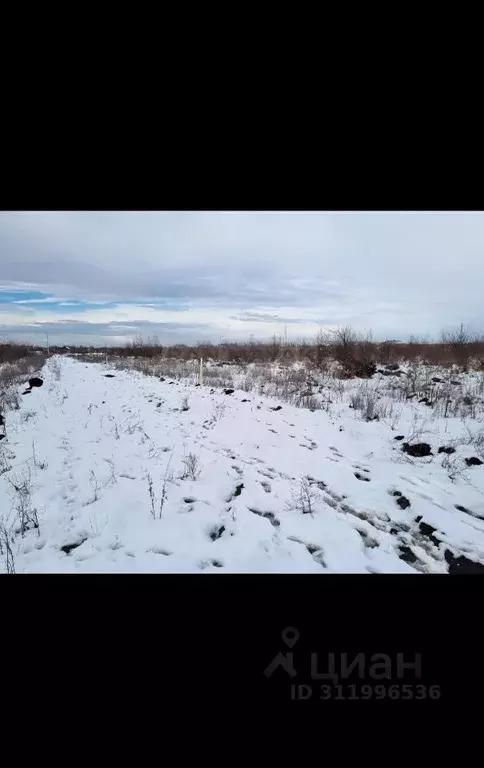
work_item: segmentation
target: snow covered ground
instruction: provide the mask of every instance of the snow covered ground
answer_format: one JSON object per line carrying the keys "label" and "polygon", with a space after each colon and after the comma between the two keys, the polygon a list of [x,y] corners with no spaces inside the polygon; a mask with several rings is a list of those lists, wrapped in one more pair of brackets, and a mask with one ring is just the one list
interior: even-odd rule
{"label": "snow covered ground", "polygon": [[[311,410],[238,389],[229,394],[186,380],[164,379],[55,356],[43,367],[43,385],[20,397],[22,407],[4,414],[6,436],[0,443],[0,522],[8,535],[15,572],[197,572],[376,573],[447,573],[451,562],[463,555],[467,560],[484,564],[484,465],[467,465],[465,459],[479,455],[464,437],[481,425],[476,419],[429,417],[429,408],[411,399],[379,421],[363,421],[351,403],[351,383],[336,382],[342,396],[332,408]],[[429,442],[433,455],[416,459],[402,452],[403,442]],[[0,570],[6,571],[5,540],[0,555]],[[455,446],[454,454],[437,453],[441,446]]]}

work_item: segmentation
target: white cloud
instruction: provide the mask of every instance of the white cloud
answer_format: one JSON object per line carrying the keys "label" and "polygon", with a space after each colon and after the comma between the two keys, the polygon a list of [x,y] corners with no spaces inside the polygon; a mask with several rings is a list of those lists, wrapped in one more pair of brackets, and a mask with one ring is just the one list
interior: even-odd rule
{"label": "white cloud", "polygon": [[[56,295],[60,307],[53,313],[42,306],[52,300],[18,296],[16,311],[9,305],[0,306],[0,324],[13,327],[31,320],[33,311],[38,322],[81,322],[92,325],[123,321],[134,327],[139,323],[168,323],[189,329],[198,324],[203,331],[227,335],[271,333],[269,318],[257,319],[256,315],[273,315],[274,326],[294,323],[293,333],[313,333],[318,324],[350,323],[361,329],[373,328],[376,335],[407,336],[411,333],[437,333],[442,326],[466,322],[482,328],[484,323],[481,295],[484,282],[484,214],[467,213],[167,212],[64,212],[0,213],[0,292],[38,290]],[[77,299],[89,304],[85,311],[69,311]],[[118,302],[112,309],[100,306],[105,301]],[[31,310],[22,317],[22,308]]]}

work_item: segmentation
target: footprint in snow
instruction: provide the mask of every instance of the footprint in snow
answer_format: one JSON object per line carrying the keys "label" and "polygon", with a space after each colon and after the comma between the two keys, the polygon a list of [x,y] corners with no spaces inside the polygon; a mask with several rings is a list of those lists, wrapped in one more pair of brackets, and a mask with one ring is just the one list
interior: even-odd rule
{"label": "footprint in snow", "polygon": [[365,547],[371,549],[379,547],[378,541],[370,536],[367,532],[362,530],[355,527],[355,529],[360,536],[362,540]]}
{"label": "footprint in snow", "polygon": [[418,487],[418,483],[416,482],[412,478],[405,476],[399,476],[401,480],[408,482],[414,486]]}
{"label": "footprint in snow", "polygon": [[153,547],[147,550],[145,550],[149,553],[158,554],[160,555],[169,556],[174,553],[167,550],[158,548],[157,547]]}
{"label": "footprint in snow", "polygon": [[249,511],[261,517],[263,517],[269,520],[273,527],[277,527],[280,526],[280,523],[273,512],[269,511],[262,511],[256,508],[248,507]]}
{"label": "footprint in snow", "polygon": [[330,489],[326,488],[324,492],[328,495],[338,503],[344,500],[346,496],[338,494]]}
{"label": "footprint in snow", "polygon": [[87,539],[87,537],[82,537],[79,541],[63,545],[60,549],[63,552],[67,555],[69,555],[71,551],[81,546]]}
{"label": "footprint in snow", "polygon": [[273,480],[276,478],[276,475],[272,473],[265,470],[257,470],[259,474],[260,474]]}
{"label": "footprint in snow", "polygon": [[220,560],[212,559],[205,559],[207,560],[203,560],[198,563],[198,567],[201,571],[211,566],[215,567],[220,568],[224,567],[222,562]]}
{"label": "footprint in snow", "polygon": [[324,559],[324,550],[320,549],[319,550],[311,555],[314,561],[320,565],[324,568],[326,568],[327,567]]}
{"label": "footprint in snow", "polygon": [[244,484],[243,483],[239,483],[235,488],[233,492],[227,497],[225,501],[227,504],[231,502],[234,498],[236,498],[240,496],[244,488]]}
{"label": "footprint in snow", "polygon": [[220,526],[217,525],[210,531],[209,536],[212,541],[216,541],[217,540],[222,536],[226,529],[224,525],[220,525]]}
{"label": "footprint in snow", "polygon": [[342,454],[340,453],[338,449],[333,446],[329,446],[329,450],[330,450],[336,455],[340,458],[344,458]]}
{"label": "footprint in snow", "polygon": [[311,485],[315,485],[317,487],[321,490],[325,490],[327,488],[327,484],[324,481],[315,479],[315,478],[309,475],[307,477]]}
{"label": "footprint in snow", "polygon": [[313,558],[316,562],[324,567],[326,567],[323,557],[324,553],[323,548],[319,545],[308,543],[294,536],[289,536],[288,539],[295,542],[300,544],[306,548],[308,552]]}

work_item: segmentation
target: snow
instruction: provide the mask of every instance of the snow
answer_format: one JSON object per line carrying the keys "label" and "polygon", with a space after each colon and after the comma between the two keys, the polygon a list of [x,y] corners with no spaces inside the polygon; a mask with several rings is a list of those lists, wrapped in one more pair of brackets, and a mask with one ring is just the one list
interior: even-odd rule
{"label": "snow", "polygon": [[[50,572],[311,573],[448,573],[445,548],[484,564],[484,466],[466,468],[463,459],[476,451],[462,444],[451,458],[463,467],[452,480],[437,447],[460,439],[465,426],[460,418],[430,419],[424,404],[403,403],[391,426],[388,422],[363,422],[342,397],[331,411],[299,408],[280,400],[237,389],[231,395],[194,385],[194,380],[166,380],[65,357],[53,357],[42,370],[44,385],[21,397],[21,408],[6,413],[6,438],[0,442],[0,518],[12,534],[16,573]],[[417,419],[424,428],[419,439],[431,443],[433,456],[417,459],[405,456],[395,434],[410,435]],[[39,527],[15,533],[19,494],[12,486],[29,488],[28,505],[37,511]],[[181,479],[187,457],[194,453],[200,466],[198,479]],[[421,533],[417,517],[437,530],[438,546]],[[301,505],[301,480],[311,498],[311,512],[304,515]],[[409,564],[400,558],[400,545],[409,546],[417,560]],[[410,501],[410,507],[401,509],[393,492],[398,491]],[[153,485],[155,520],[150,509],[149,477]],[[165,483],[166,497],[159,517],[160,500]],[[181,410],[185,395],[188,399],[189,410]],[[4,558],[0,557],[0,569],[5,570]],[[470,511],[457,511],[456,504]]]}

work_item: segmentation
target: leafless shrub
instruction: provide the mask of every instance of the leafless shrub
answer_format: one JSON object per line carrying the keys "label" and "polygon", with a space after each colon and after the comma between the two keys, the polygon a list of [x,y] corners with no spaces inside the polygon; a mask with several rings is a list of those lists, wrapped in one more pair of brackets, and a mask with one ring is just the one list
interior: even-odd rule
{"label": "leafless shrub", "polygon": [[19,410],[20,406],[20,399],[19,395],[17,391],[13,386],[5,387],[1,388],[2,386],[1,381],[0,383],[0,411],[4,412],[8,410]]}
{"label": "leafless shrub", "polygon": [[371,339],[371,332],[365,337],[358,334],[350,327],[340,327],[330,332],[330,345],[331,355],[338,363],[340,367],[340,375],[344,378],[360,377],[361,378],[371,378],[376,371],[376,365],[374,359],[377,352],[377,347]]}
{"label": "leafless shrub", "polygon": [[484,458],[484,432],[483,428],[475,432],[474,433],[466,423],[464,426],[467,434],[459,439],[456,444],[468,446],[472,446],[480,458]]}
{"label": "leafless shrub", "polygon": [[459,415],[463,418],[468,418],[475,419],[477,411],[477,398],[471,390],[468,390],[463,392],[461,397],[456,400],[456,409],[457,413],[454,415]]}
{"label": "leafless shrub", "polygon": [[475,350],[476,334],[471,331],[462,324],[458,330],[448,331],[443,331],[441,335],[441,339],[444,346],[450,353],[453,360],[457,365],[461,366],[464,372],[468,372],[470,358]]}
{"label": "leafless shrub", "polygon": [[109,477],[102,482],[98,480],[94,471],[95,470],[90,470],[89,477],[89,483],[92,489],[93,494],[91,499],[85,502],[85,506],[92,504],[98,501],[100,492],[105,489],[109,485],[117,482],[114,472],[114,463],[110,460],[105,460],[110,466],[111,471]]}
{"label": "leafless shrub", "polygon": [[386,420],[393,432],[396,428],[402,416],[402,409],[395,409],[392,404],[389,409],[385,417]]}
{"label": "leafless shrub", "polygon": [[15,458],[15,455],[8,447],[3,440],[0,444],[0,476],[11,470],[11,466],[9,462],[11,459]]}
{"label": "leafless shrub", "polygon": [[27,410],[22,413],[22,422],[27,423],[28,421],[36,416],[36,411],[31,410]]}
{"label": "leafless shrub", "polygon": [[473,446],[478,454],[482,457],[484,457],[484,430],[480,430],[477,434],[474,435],[473,440]]}
{"label": "leafless shrub", "polygon": [[377,397],[374,391],[368,390],[364,398],[364,403],[362,411],[362,416],[366,422],[367,421],[379,420],[383,413],[383,408],[378,401]]}
{"label": "leafless shrub", "polygon": [[380,420],[385,414],[384,406],[379,402],[376,391],[366,386],[360,386],[350,397],[351,405],[354,410],[360,413],[362,418],[366,421]]}
{"label": "leafless shrub", "polygon": [[[167,498],[167,484],[173,480],[173,476],[170,471],[170,467],[173,454],[173,449],[172,451],[166,467],[163,480],[160,499],[158,507],[158,519],[162,518],[164,505]],[[157,519],[156,508],[157,508],[156,499],[152,477],[148,471],[147,476],[148,487],[150,499],[150,511],[153,519]]]}
{"label": "leafless shrub", "polygon": [[32,353],[30,347],[22,344],[8,342],[10,343],[0,343],[0,364],[15,362],[23,358],[29,357]]}
{"label": "leafless shrub", "polygon": [[356,334],[350,326],[338,327],[337,329],[330,332],[330,345],[332,355],[345,369],[354,356],[354,350],[357,339]]}
{"label": "leafless shrub", "polygon": [[350,404],[353,409],[358,411],[362,411],[364,407],[364,400],[365,402],[364,394],[361,390],[357,390],[359,391],[352,392],[350,396]]}
{"label": "leafless shrub", "polygon": [[315,503],[318,497],[317,492],[308,476],[303,476],[295,488],[294,486],[291,492],[292,499],[293,500],[286,505],[288,509],[299,511],[303,514],[309,514],[313,515]]}
{"label": "leafless shrub", "polygon": [[49,463],[45,460],[39,460],[37,456],[35,444],[35,440],[32,440],[32,458],[34,466],[39,469],[43,470],[47,469]]}
{"label": "leafless shrub", "polygon": [[[143,428],[141,419],[139,413],[134,416],[131,419],[127,424],[124,430],[125,433],[129,435],[134,435],[137,431],[143,434],[146,439],[150,439],[146,433]],[[115,437],[117,433],[119,436],[119,432],[117,429],[117,422],[113,419],[115,430]]]}
{"label": "leafless shrub", "polygon": [[167,483],[172,481],[173,476],[170,470],[170,466],[172,458],[173,450],[168,461],[163,480],[162,489],[160,500],[159,511],[159,518],[161,519],[165,502],[167,497],[167,491],[166,489]]}
{"label": "leafless shrub", "polygon": [[15,574],[15,560],[12,547],[14,540],[11,530],[3,521],[0,521],[0,555],[4,557],[6,570],[8,574]]}
{"label": "leafless shrub", "polygon": [[180,475],[180,480],[188,480],[197,481],[201,473],[201,469],[200,462],[195,453],[190,453],[182,459],[184,467]]}
{"label": "leafless shrub", "polygon": [[252,371],[247,373],[243,379],[239,383],[239,388],[243,391],[248,393],[254,390],[255,379]]}
{"label": "leafless shrub", "polygon": [[422,419],[416,414],[414,414],[412,424],[408,432],[407,441],[409,443],[417,442],[421,440],[424,434],[428,429],[428,419]]}
{"label": "leafless shrub", "polygon": [[0,386],[3,388],[8,388],[12,386],[16,381],[19,377],[20,371],[17,365],[10,363],[6,363],[0,367]]}
{"label": "leafless shrub", "polygon": [[189,402],[189,398],[186,394],[182,399],[181,407],[180,410],[184,412],[188,411],[190,409]]}
{"label": "leafless shrub", "polygon": [[445,454],[441,465],[447,473],[450,480],[454,482],[457,478],[461,478],[467,481],[468,476],[461,458],[456,454]]}
{"label": "leafless shrub", "polygon": [[[381,395],[376,412],[362,413],[362,417],[386,419],[390,425],[395,424],[399,417],[389,401],[406,402],[414,397],[415,404],[423,397],[428,398],[429,415],[436,417],[478,418],[484,408],[478,396],[484,394],[484,376],[472,380],[460,399],[451,380],[456,368],[455,345],[423,339],[413,337],[407,342],[388,341],[374,342],[370,334],[363,335],[347,327],[327,332],[323,330],[311,341],[300,339],[291,342],[284,338],[273,338],[269,341],[227,342],[215,344],[205,341],[192,346],[180,345],[165,347],[138,339],[123,349],[110,348],[110,360],[114,366],[174,380],[183,380],[193,385],[198,382],[200,356],[204,361],[204,384],[208,387],[229,387],[272,397],[299,407],[329,407],[330,402],[346,401],[348,389],[343,379],[370,377],[377,362],[384,365],[391,363],[405,364],[405,369],[396,375],[377,379]],[[468,354],[468,370],[476,369],[484,359],[484,339],[467,342],[465,335],[458,335],[457,346],[464,344]],[[89,353],[90,359],[99,361],[106,353],[85,348],[82,354]],[[437,384],[431,380],[436,376],[445,380]],[[448,375],[443,375],[442,368],[448,368]],[[325,397],[320,397],[324,385]]]}
{"label": "leafless shrub", "polygon": [[203,382],[205,386],[227,388],[232,387],[234,383],[233,375],[232,371],[224,369],[206,366],[204,366],[203,373]]}
{"label": "leafless shrub", "polygon": [[[320,331],[314,340],[299,339],[289,340],[283,337],[274,337],[270,340],[235,342],[220,341],[219,345],[206,341],[190,346],[178,344],[166,348],[152,339],[145,341],[139,337],[122,348],[108,348],[78,347],[68,352],[76,358],[96,362],[104,359],[108,351],[113,364],[133,368],[134,364],[150,364],[144,369],[154,375],[167,375],[178,379],[177,366],[182,366],[180,377],[186,378],[186,371],[192,366],[195,382],[200,358],[209,364],[235,365],[241,367],[256,362],[263,364],[274,362],[287,365],[299,362],[310,365],[321,371],[332,364],[335,348],[337,356],[341,352],[350,352],[349,358],[345,353],[342,360],[351,358],[360,363],[367,361],[385,364],[397,362],[422,363],[451,367],[455,363],[454,354],[451,347],[446,343],[412,337],[407,341],[388,340],[377,342],[368,333],[365,338],[348,327],[332,332]],[[469,367],[474,359],[479,366],[479,360],[484,359],[484,339],[471,335]],[[52,352],[65,354],[65,349],[52,347]],[[159,371],[164,365],[166,372]]]}
{"label": "leafless shrub", "polygon": [[322,403],[318,398],[313,395],[309,395],[304,397],[301,401],[301,406],[310,410],[314,412],[314,411],[322,409]]}
{"label": "leafless shrub", "polygon": [[23,538],[26,531],[32,528],[37,529],[39,536],[40,534],[39,523],[37,511],[32,505],[32,498],[33,488],[30,468],[26,466],[21,474],[14,476],[7,477],[6,479],[13,491],[14,499],[14,506],[17,516],[19,524],[19,530]]}
{"label": "leafless shrub", "polygon": [[320,329],[316,337],[314,348],[314,355],[313,359],[316,367],[321,370],[327,366],[328,358],[331,352],[331,340],[329,334]]}
{"label": "leafless shrub", "polygon": [[113,485],[117,483],[117,479],[115,473],[115,464],[113,459],[104,459],[109,468],[110,473],[109,478],[106,484],[113,484]]}
{"label": "leafless shrub", "polygon": [[107,526],[109,519],[109,513],[105,511],[96,511],[96,508],[93,508],[93,511],[89,514],[88,519],[90,528],[94,536],[99,536],[103,529]]}
{"label": "leafless shrub", "polygon": [[[31,355],[24,358],[20,358],[9,362],[0,363],[0,393],[14,389],[25,382],[29,376],[39,371],[45,361],[45,356],[39,355]],[[17,408],[15,403],[13,407]]]}
{"label": "leafless shrub", "polygon": [[99,496],[99,492],[101,489],[99,483],[93,470],[90,470],[89,477],[89,482],[93,491],[93,499],[89,501],[85,504],[90,504],[94,503],[98,500]]}
{"label": "leafless shrub", "polygon": [[156,502],[154,489],[153,482],[151,475],[147,472],[147,478],[149,495],[150,499],[150,509],[153,519],[156,519]]}

